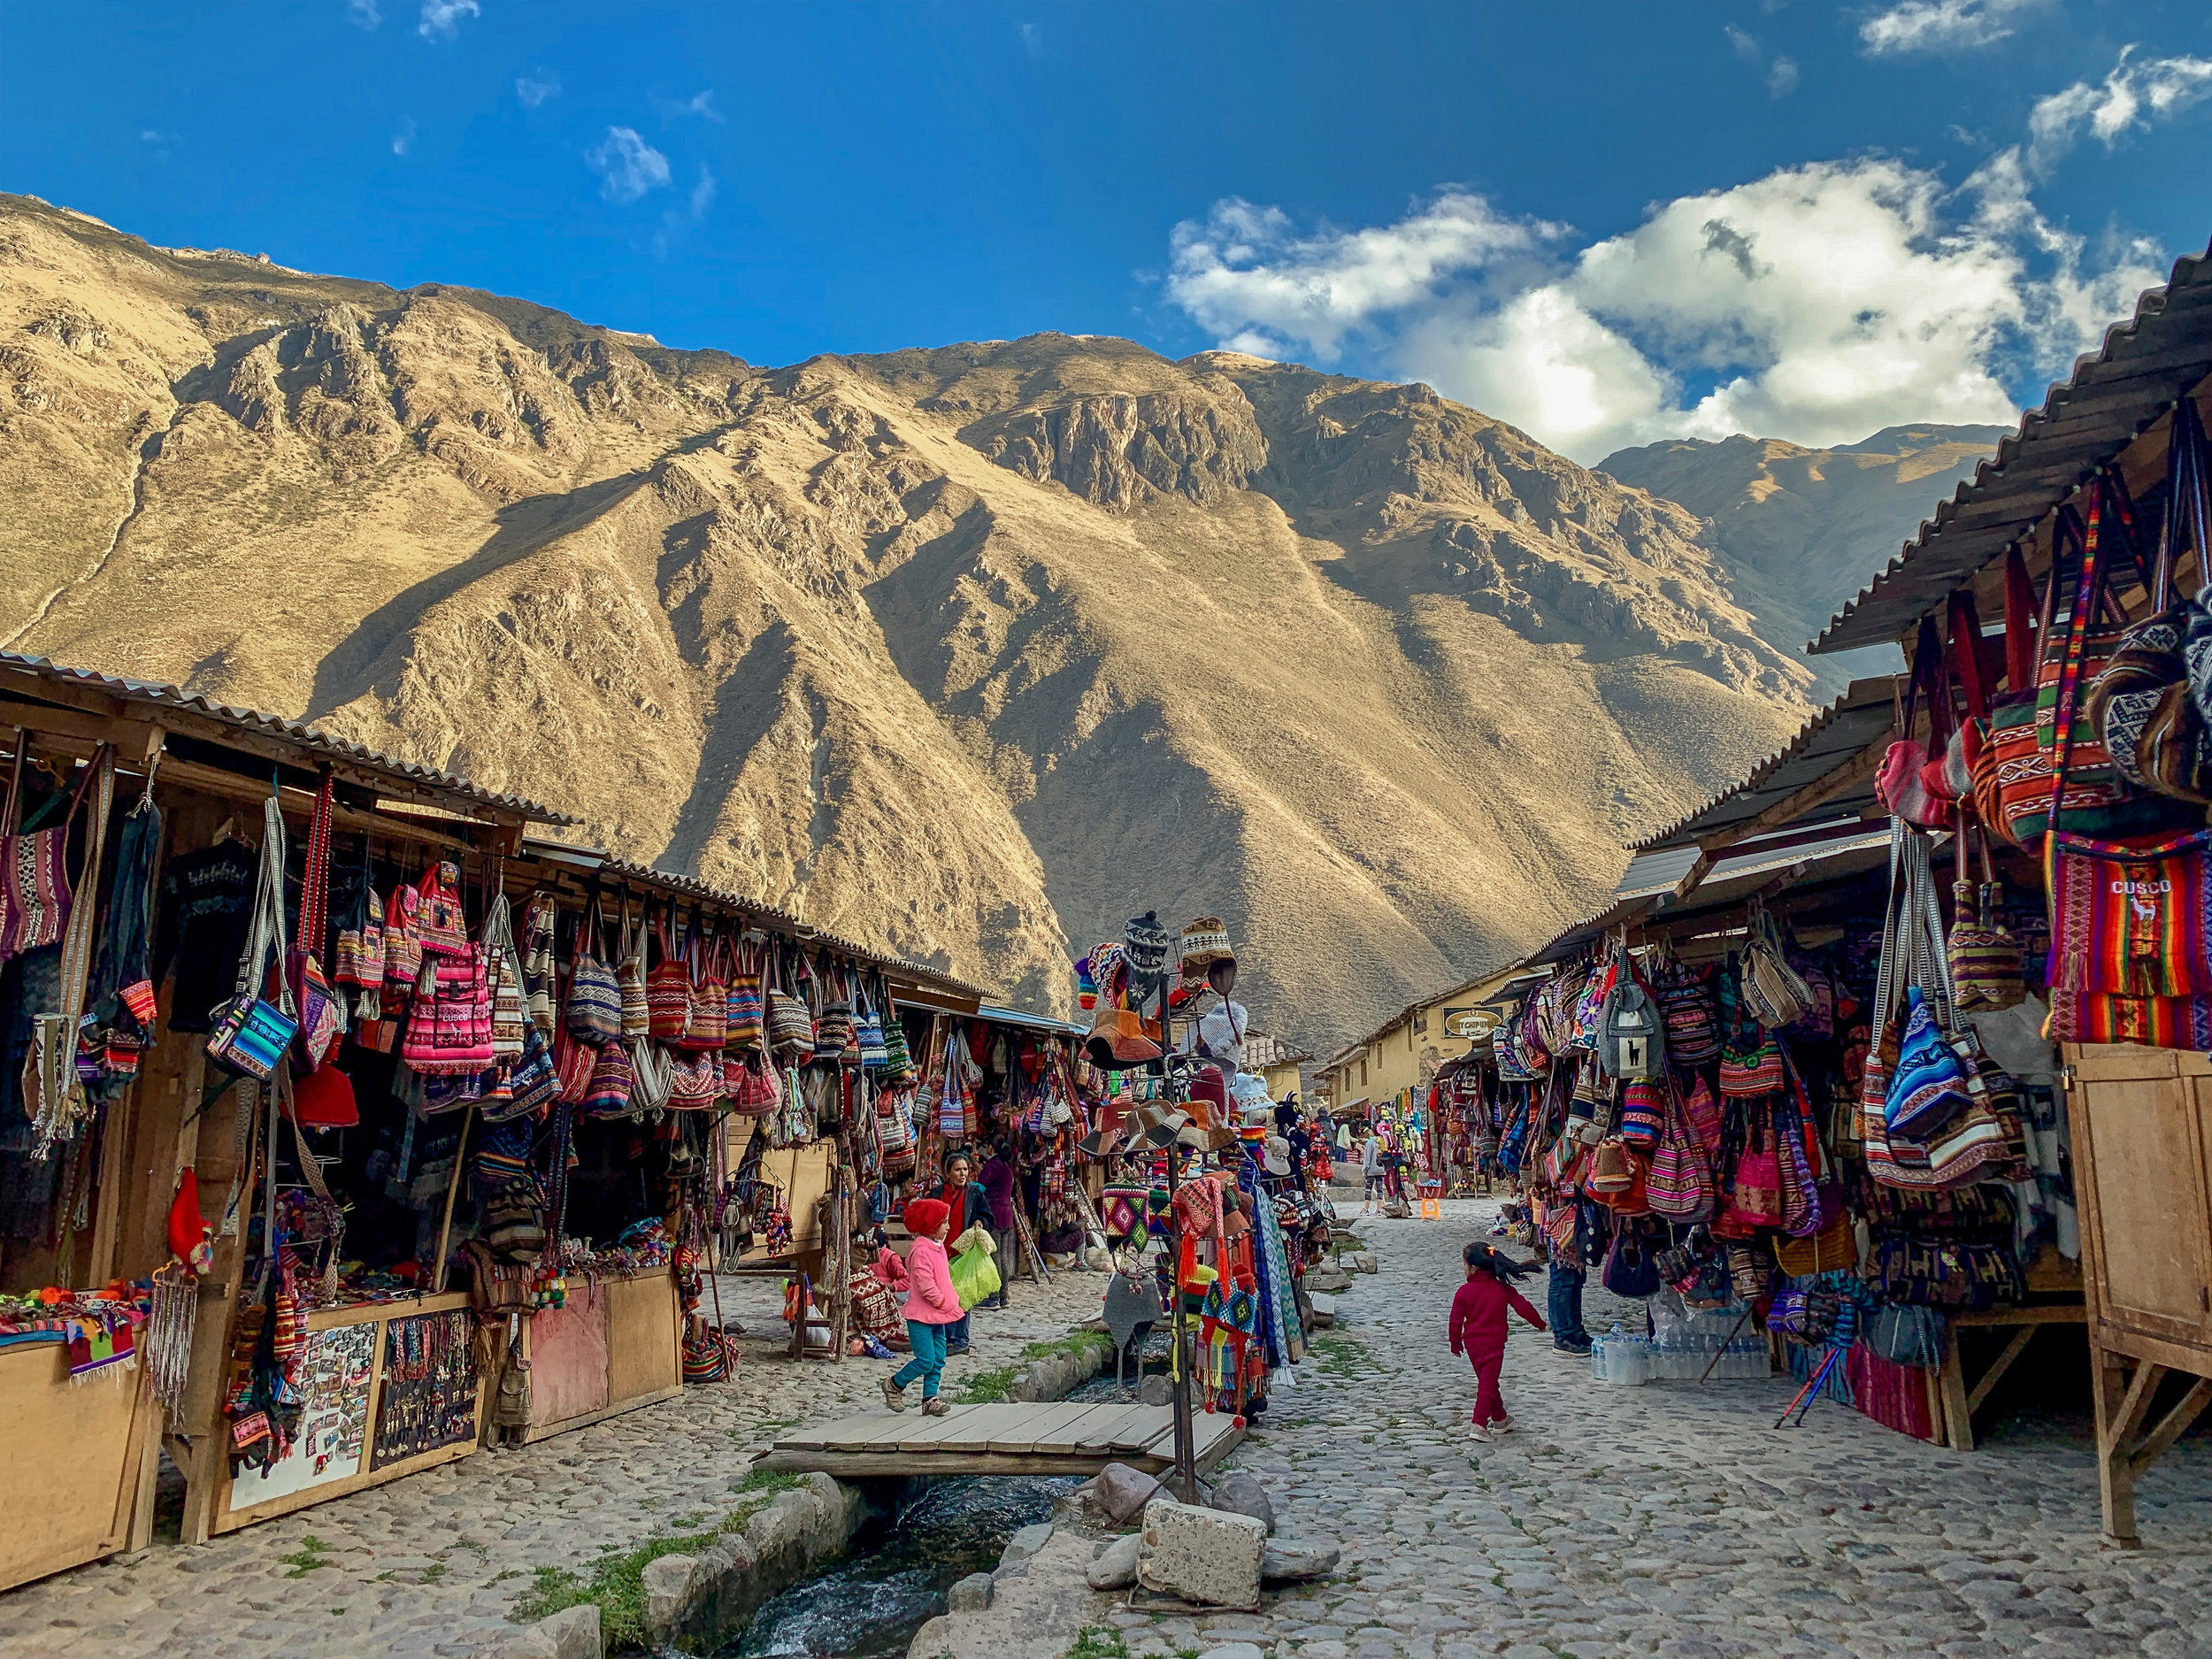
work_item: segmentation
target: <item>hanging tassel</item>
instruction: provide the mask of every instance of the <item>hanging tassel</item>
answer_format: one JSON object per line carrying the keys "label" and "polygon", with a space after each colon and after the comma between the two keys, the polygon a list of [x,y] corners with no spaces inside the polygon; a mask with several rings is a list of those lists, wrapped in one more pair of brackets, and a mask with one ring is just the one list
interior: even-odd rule
{"label": "hanging tassel", "polygon": [[196,1276],[174,1259],[154,1274],[151,1286],[150,1309],[141,1348],[153,1394],[173,1427],[182,1424],[198,1297]]}

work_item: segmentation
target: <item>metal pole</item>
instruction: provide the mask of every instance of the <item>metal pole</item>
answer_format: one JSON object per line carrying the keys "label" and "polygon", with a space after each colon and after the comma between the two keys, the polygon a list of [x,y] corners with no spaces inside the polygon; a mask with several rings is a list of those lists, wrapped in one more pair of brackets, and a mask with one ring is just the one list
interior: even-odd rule
{"label": "metal pole", "polygon": [[[1180,1142],[1171,1141],[1168,1148],[1171,1313],[1171,1335],[1174,1361],[1171,1379],[1176,1477],[1181,1502],[1194,1504],[1197,1500],[1194,1459],[1194,1430],[1191,1386],[1192,1362],[1179,1272],[1182,1243],[1180,1214],[1174,1202],[1179,1187]],[[1165,1058],[1172,1048],[1169,1006],[1170,981],[1163,977],[1159,991],[1164,1079],[1170,1105],[1174,1102],[1173,1066]]]}

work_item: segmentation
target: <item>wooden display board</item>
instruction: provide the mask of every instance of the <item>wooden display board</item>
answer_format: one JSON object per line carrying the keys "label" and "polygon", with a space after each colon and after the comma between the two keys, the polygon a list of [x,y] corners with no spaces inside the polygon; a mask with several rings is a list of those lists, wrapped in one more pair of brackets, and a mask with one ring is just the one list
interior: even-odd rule
{"label": "wooden display board", "polygon": [[[2067,1045],[2066,1082],[2077,1202],[2082,1225],[2088,1338],[2091,1344],[2104,1531],[2117,1543],[2135,1541],[2134,1486],[2140,1473],[2173,1444],[2212,1401],[2212,1056],[2124,1045]],[[2195,1379],[2160,1421],[2147,1429],[2159,1386],[2170,1371]]]}
{"label": "wooden display board", "polygon": [[531,1421],[518,1438],[527,1443],[681,1394],[680,1307],[672,1267],[632,1276],[572,1280],[565,1305],[535,1311],[524,1323],[524,1352],[531,1365]]}
{"label": "wooden display board", "polygon": [[6,1487],[19,1501],[0,1506],[0,1591],[112,1554],[127,1547],[142,1457],[154,1409],[141,1368],[115,1366],[77,1382],[70,1379],[68,1349],[62,1343],[35,1342],[0,1347],[0,1442],[6,1449]]}
{"label": "wooden display board", "polygon": [[308,1317],[310,1350],[302,1372],[308,1402],[300,1439],[288,1455],[269,1470],[232,1478],[225,1457],[215,1475],[219,1484],[210,1531],[226,1532],[468,1455],[478,1448],[487,1393],[480,1367],[465,1400],[452,1401],[457,1432],[443,1442],[397,1458],[378,1458],[380,1432],[402,1386],[389,1376],[393,1327],[428,1316],[459,1314],[475,1347],[468,1294],[449,1293],[397,1302],[319,1310]]}

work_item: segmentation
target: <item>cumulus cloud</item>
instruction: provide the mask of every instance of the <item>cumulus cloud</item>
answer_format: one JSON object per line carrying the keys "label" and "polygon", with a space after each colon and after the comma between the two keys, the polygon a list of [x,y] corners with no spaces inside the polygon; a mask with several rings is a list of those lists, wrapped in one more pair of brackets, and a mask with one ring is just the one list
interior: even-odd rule
{"label": "cumulus cloud", "polygon": [[726,118],[716,104],[714,88],[709,88],[687,99],[679,100],[656,96],[652,102],[665,119],[697,117],[716,124],[725,124]]}
{"label": "cumulus cloud", "polygon": [[613,202],[626,204],[637,201],[650,191],[668,186],[672,176],[667,157],[643,140],[634,129],[625,127],[609,127],[604,140],[586,152],[585,161],[602,179],[602,196]]}
{"label": "cumulus cloud", "polygon": [[526,108],[536,108],[559,95],[563,89],[558,76],[541,70],[537,74],[518,77],[514,84],[518,99]]}
{"label": "cumulus cloud", "polygon": [[347,0],[346,10],[348,20],[360,28],[373,31],[380,26],[382,16],[376,0]]}
{"label": "cumulus cloud", "polygon": [[1451,188],[1393,226],[1348,232],[1323,228],[1302,236],[1284,211],[1233,197],[1216,203],[1205,219],[1182,222],[1173,230],[1167,294],[1199,323],[1237,349],[1274,357],[1302,346],[1326,363],[1338,357],[1348,335],[1370,334],[1386,316],[1443,298],[1448,280],[1478,275],[1509,257],[1526,254],[1563,228],[1536,220],[1516,221],[1502,217],[1479,195]]}
{"label": "cumulus cloud", "polygon": [[1931,173],[1887,158],[1809,165],[1660,205],[1636,228],[1563,253],[1561,227],[1502,218],[1481,198],[1454,189],[1387,227],[1298,235],[1279,211],[1232,200],[1176,231],[1168,293],[1225,345],[1332,362],[1356,342],[1367,359],[1514,423],[1586,463],[1626,443],[1746,432],[1820,445],[1850,441],[1902,420],[2008,421],[2016,414],[2015,380],[2064,364],[2160,275],[2151,249],[2130,243],[2090,261],[2081,240],[2054,228],[2034,210],[2016,157],[2008,174],[1990,167],[1955,190]]}
{"label": "cumulus cloud", "polygon": [[2212,95],[2212,59],[2185,56],[2136,61],[2132,44],[2122,50],[2118,62],[2100,85],[2080,81],[2035,103],[2030,115],[2027,160],[2032,171],[2042,172],[2077,143],[2085,132],[2109,150],[2126,134],[2176,114]]}
{"label": "cumulus cloud", "polygon": [[480,16],[480,0],[424,0],[419,15],[418,34],[426,40],[449,40],[456,38],[462,20]]}
{"label": "cumulus cloud", "polygon": [[2047,0],[1901,0],[1863,19],[1858,34],[1868,56],[1933,53],[1984,47],[2011,35],[2020,16],[2047,4]]}

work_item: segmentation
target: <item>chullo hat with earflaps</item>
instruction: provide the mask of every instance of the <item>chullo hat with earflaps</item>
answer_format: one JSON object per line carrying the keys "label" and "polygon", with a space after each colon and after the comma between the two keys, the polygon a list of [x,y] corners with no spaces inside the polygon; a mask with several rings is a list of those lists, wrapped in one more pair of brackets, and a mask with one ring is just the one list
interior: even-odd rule
{"label": "chullo hat with earflaps", "polygon": [[1181,933],[1181,977],[1185,988],[1194,990],[1210,984],[1225,995],[1234,985],[1238,962],[1225,923],[1219,917],[1201,917],[1186,925]]}

